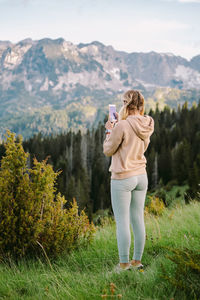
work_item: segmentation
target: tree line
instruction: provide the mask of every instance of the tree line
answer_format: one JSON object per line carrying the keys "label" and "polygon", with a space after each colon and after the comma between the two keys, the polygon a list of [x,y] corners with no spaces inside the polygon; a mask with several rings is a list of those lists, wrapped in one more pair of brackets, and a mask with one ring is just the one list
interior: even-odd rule
{"label": "tree line", "polygon": [[[103,210],[111,207],[110,198],[110,172],[108,171],[111,158],[107,157],[103,154],[103,142],[105,138],[105,129],[104,124],[106,121],[106,116],[104,122],[100,122],[98,126],[89,130],[85,133],[69,131],[65,133],[47,136],[43,136],[40,133],[23,142],[23,148],[31,155],[27,163],[31,168],[33,164],[33,158],[35,157],[40,161],[48,157],[48,163],[52,164],[54,171],[62,171],[57,180],[57,189],[68,201],[66,205],[69,205],[75,196],[80,210],[84,208],[89,216],[101,209]],[[147,171],[149,183],[148,190],[151,191],[156,190],[158,185],[166,185],[169,183],[181,185],[189,184],[188,194],[192,197],[199,197],[200,179],[200,100],[198,105],[194,105],[189,109],[187,101],[176,110],[167,106],[161,111],[157,106],[155,110],[150,110],[148,115],[152,116],[155,122],[155,129],[148,148],[145,154],[147,161]],[[4,153],[4,145],[2,144],[0,148],[0,158]]]}

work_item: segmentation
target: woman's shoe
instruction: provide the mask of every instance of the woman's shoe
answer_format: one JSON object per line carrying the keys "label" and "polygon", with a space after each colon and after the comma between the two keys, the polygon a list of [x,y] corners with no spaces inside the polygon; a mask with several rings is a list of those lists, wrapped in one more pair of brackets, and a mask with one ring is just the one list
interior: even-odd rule
{"label": "woman's shoe", "polygon": [[131,264],[125,267],[126,268],[121,268],[120,265],[120,263],[115,266],[113,271],[116,273],[118,273],[132,269],[131,268]]}
{"label": "woman's shoe", "polygon": [[136,265],[130,264],[130,268],[133,269],[138,269],[139,270],[144,268],[144,265],[140,263],[138,264],[134,264]]}

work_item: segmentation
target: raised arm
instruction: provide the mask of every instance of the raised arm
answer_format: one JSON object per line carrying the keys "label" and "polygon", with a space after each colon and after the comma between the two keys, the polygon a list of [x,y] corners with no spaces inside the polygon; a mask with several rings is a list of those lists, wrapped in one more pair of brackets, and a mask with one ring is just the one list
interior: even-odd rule
{"label": "raised arm", "polygon": [[122,142],[123,141],[124,133],[123,129],[122,122],[118,122],[114,127],[111,132],[111,133],[106,135],[106,138],[103,143],[103,152],[107,157],[111,156],[115,153]]}

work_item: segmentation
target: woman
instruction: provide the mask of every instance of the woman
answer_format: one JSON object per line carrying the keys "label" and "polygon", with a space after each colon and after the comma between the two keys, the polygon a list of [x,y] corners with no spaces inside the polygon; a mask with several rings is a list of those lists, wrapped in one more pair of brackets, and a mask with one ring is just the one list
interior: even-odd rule
{"label": "woman", "polygon": [[[144,97],[139,91],[133,90],[129,90],[124,95],[123,100],[124,104],[119,113],[119,116],[116,112],[117,121],[114,125],[109,119],[104,126],[107,130],[105,139],[103,145],[103,151],[106,156],[112,156],[111,166],[108,170],[112,172],[111,179],[111,202],[116,222],[117,232],[117,240],[120,263],[116,266],[116,271],[126,270],[132,268],[138,268],[143,267],[141,260],[143,253],[145,241],[144,208],[146,194],[148,186],[148,179],[146,171],[146,159],[144,154],[149,144],[151,136],[154,130],[154,121],[152,117],[144,114]],[[134,248],[133,259],[129,262],[129,251],[131,242],[130,223],[132,227],[134,235]]]}

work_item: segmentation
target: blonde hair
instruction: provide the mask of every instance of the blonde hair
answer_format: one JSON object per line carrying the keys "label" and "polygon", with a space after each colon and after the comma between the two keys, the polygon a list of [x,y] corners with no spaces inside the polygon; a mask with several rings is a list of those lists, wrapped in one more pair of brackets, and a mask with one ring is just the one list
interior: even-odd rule
{"label": "blonde hair", "polygon": [[120,109],[119,114],[119,120],[124,120],[128,117],[129,113],[130,110],[134,111],[138,110],[140,114],[140,115],[144,115],[144,98],[142,94],[139,91],[135,90],[129,90],[122,96],[125,98],[122,98],[128,102]]}

